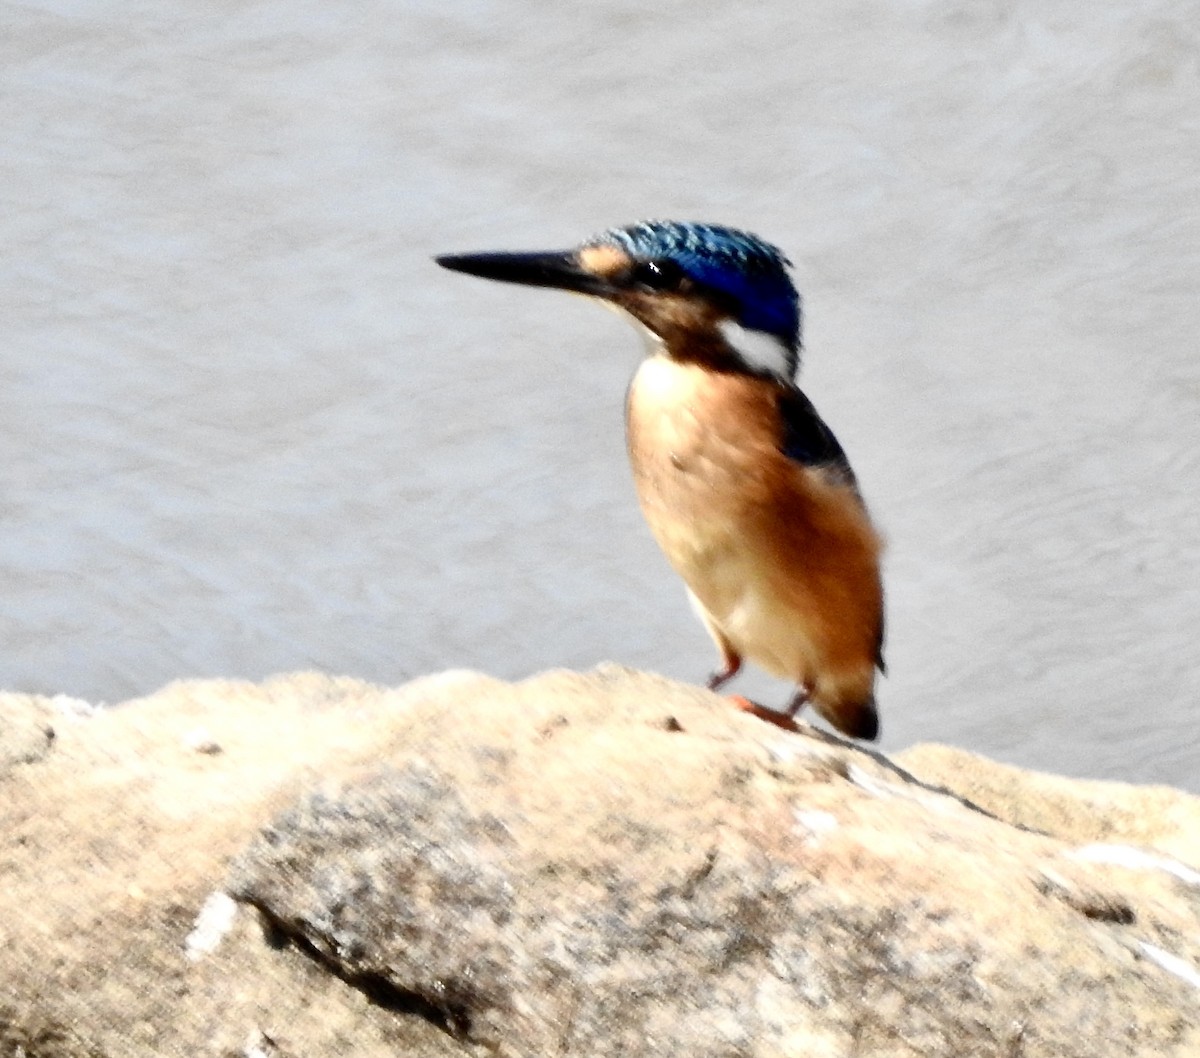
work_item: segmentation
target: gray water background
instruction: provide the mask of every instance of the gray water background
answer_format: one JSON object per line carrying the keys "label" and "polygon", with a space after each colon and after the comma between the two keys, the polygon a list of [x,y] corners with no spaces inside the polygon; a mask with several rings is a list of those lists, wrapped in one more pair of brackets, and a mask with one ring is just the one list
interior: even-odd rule
{"label": "gray water background", "polygon": [[[713,667],[713,651],[639,517],[623,453],[622,401],[642,344],[623,321],[576,298],[477,282],[433,267],[435,252],[566,247],[602,228],[650,216],[710,220],[754,229],[791,253],[808,312],[804,386],[847,447],[888,543],[889,674],[880,691],[886,750],[929,739],[1068,774],[1200,786],[1200,298],[1200,4],[1181,0],[943,0],[710,3],[364,2],[29,0],[0,8],[0,687],[117,702],[179,678],[320,669],[391,684],[446,667],[473,667],[507,678],[610,659],[696,681]],[[739,687],[780,702],[787,688],[755,676]]]}

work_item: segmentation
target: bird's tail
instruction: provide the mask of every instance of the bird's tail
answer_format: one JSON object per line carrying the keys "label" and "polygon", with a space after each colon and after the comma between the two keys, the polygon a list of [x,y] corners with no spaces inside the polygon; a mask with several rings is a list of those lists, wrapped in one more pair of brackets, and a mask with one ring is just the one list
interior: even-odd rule
{"label": "bird's tail", "polygon": [[833,697],[817,694],[812,697],[814,710],[840,732],[852,738],[874,742],[879,736],[879,718],[873,691],[869,691],[864,698],[860,695]]}

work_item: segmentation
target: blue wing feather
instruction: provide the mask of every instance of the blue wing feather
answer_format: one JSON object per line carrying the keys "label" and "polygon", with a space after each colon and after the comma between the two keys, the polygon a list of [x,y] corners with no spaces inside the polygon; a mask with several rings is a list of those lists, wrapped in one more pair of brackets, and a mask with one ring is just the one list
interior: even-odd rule
{"label": "blue wing feather", "polygon": [[845,452],[830,428],[822,420],[810,400],[797,387],[789,386],[780,388],[779,407],[782,426],[781,451],[790,458],[806,466],[827,469],[851,487],[858,493],[857,481]]}

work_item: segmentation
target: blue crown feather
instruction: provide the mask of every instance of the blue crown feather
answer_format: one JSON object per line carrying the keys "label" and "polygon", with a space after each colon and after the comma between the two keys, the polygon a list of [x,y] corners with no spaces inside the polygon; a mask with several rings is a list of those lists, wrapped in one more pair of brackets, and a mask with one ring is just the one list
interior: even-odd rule
{"label": "blue crown feather", "polygon": [[662,221],[649,221],[606,231],[590,241],[591,245],[607,244],[618,246],[637,260],[671,259],[694,281],[730,297],[739,307],[738,323],[747,328],[778,336],[793,351],[800,346],[801,301],[788,272],[790,262],[780,249],[748,232],[711,224]]}

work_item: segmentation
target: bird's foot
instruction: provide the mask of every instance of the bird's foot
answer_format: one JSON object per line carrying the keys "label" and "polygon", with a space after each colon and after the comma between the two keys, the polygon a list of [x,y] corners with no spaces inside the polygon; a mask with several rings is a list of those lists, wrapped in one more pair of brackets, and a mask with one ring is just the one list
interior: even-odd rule
{"label": "bird's foot", "polygon": [[811,689],[806,685],[801,684],[798,688],[789,703],[785,710],[785,715],[790,718],[794,718],[800,712],[810,699],[811,695]]}
{"label": "bird's foot", "polygon": [[742,664],[742,659],[736,656],[726,655],[722,659],[722,668],[710,675],[706,685],[709,690],[716,691],[736,675],[740,671]]}
{"label": "bird's foot", "polygon": [[795,732],[800,730],[799,726],[790,714],[770,709],[739,695],[734,695],[727,698],[735,707],[769,723],[788,731]]}

